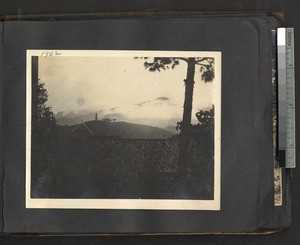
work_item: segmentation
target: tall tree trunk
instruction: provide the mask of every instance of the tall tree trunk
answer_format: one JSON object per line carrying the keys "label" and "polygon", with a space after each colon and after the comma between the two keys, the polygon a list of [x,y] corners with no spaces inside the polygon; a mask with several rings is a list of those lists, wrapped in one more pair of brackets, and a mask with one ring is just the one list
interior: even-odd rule
{"label": "tall tree trunk", "polygon": [[181,140],[179,150],[179,156],[178,181],[180,184],[180,191],[184,196],[188,175],[187,171],[188,165],[187,166],[188,160],[189,139],[190,135],[189,130],[191,122],[192,111],[193,95],[194,86],[195,80],[194,82],[195,66],[195,58],[189,58],[187,64],[188,64],[187,69],[187,75],[185,81],[184,79],[185,85],[185,94],[183,114],[183,118],[181,126]]}
{"label": "tall tree trunk", "polygon": [[31,73],[32,77],[32,84],[31,82],[32,90],[32,95],[31,100],[32,106],[31,104],[32,110],[31,114],[32,114],[31,118],[32,122],[32,133],[35,134],[37,133],[38,121],[38,100],[37,102],[38,94],[38,79],[39,81],[38,74],[38,56],[32,56],[32,65],[31,63],[32,69]]}
{"label": "tall tree trunk", "polygon": [[183,116],[182,125],[183,131],[184,131],[189,127],[191,123],[193,96],[194,85],[195,81],[194,82],[195,66],[195,58],[189,58],[187,64],[187,75],[185,81],[184,79],[185,85],[185,95],[183,112]]}

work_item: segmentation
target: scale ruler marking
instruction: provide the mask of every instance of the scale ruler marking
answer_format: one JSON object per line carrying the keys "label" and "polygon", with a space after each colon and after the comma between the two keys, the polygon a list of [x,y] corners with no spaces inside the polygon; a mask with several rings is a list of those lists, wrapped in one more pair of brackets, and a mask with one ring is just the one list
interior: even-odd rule
{"label": "scale ruler marking", "polygon": [[295,139],[295,82],[294,49],[294,32],[293,28],[278,28],[277,33],[277,44],[278,66],[278,114],[279,118],[278,123],[279,137],[278,135],[279,158],[280,166],[287,168],[295,168],[296,164],[296,159],[295,148],[296,144]]}

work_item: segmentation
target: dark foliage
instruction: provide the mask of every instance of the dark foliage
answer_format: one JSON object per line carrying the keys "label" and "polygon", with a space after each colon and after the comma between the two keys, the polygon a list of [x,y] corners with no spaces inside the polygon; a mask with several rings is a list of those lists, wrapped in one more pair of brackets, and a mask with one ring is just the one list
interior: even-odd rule
{"label": "dark foliage", "polygon": [[[214,106],[209,110],[201,110],[195,114],[199,122],[198,124],[194,124],[194,125],[191,124],[187,131],[189,137],[197,140],[201,140],[205,142],[211,138],[213,139],[214,127]],[[178,122],[176,128],[176,130],[180,132],[181,135],[182,133],[182,122]]]}
{"label": "dark foliage", "polygon": [[208,131],[213,129],[214,127],[214,106],[209,110],[201,110],[195,114],[199,122],[196,126],[200,127],[204,130]]}
{"label": "dark foliage", "polygon": [[203,81],[208,82],[212,82],[214,78],[215,74],[214,66],[213,68],[212,66],[210,67],[205,68],[201,67],[200,69],[202,72],[202,73],[201,77]]}
{"label": "dark foliage", "polygon": [[100,121],[104,122],[108,122],[108,123],[113,121],[113,120],[109,118],[105,118]]}
{"label": "dark foliage", "polygon": [[54,114],[51,109],[51,107],[47,106],[46,103],[48,99],[48,93],[46,89],[45,88],[45,83],[44,85],[39,79],[37,83],[33,83],[32,94],[33,94],[32,103],[33,107],[36,107],[32,111],[34,115],[32,115],[33,121],[33,128],[32,130],[33,136],[39,137],[41,141],[43,138],[46,139],[53,136],[54,133],[56,128],[56,120],[54,116]]}
{"label": "dark foliage", "polygon": [[205,82],[212,82],[215,76],[214,61],[214,59],[212,58],[208,58],[204,60],[203,60],[199,63],[196,64],[200,65],[201,79]]}
{"label": "dark foliage", "polygon": [[145,69],[150,69],[148,70],[152,72],[159,71],[159,72],[162,70],[171,69],[169,68],[174,69],[178,64],[179,66],[179,58],[164,58],[166,57],[159,58],[155,57],[152,62],[149,62],[147,61],[144,63]]}
{"label": "dark foliage", "polygon": [[169,68],[174,69],[176,66],[180,64],[180,61],[189,62],[193,59],[194,59],[195,65],[200,66],[201,79],[205,82],[212,82],[215,76],[214,62],[214,58],[207,57],[201,58],[190,58],[176,57],[172,58],[168,57],[154,57],[150,63],[149,61],[149,57],[145,57],[142,59],[145,59],[144,65],[145,69],[147,69],[152,72],[158,71],[159,72],[162,70],[171,69]]}

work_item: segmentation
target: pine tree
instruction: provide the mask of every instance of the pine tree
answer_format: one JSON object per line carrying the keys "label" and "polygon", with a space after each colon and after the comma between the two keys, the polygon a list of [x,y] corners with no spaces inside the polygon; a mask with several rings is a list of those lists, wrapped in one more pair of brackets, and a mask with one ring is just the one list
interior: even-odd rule
{"label": "pine tree", "polygon": [[183,116],[181,124],[180,122],[180,127],[181,131],[185,131],[189,128],[191,124],[193,96],[194,86],[195,81],[194,80],[197,67],[201,76],[201,80],[205,82],[212,82],[214,78],[215,74],[214,65],[214,58],[208,57],[197,57],[199,58],[192,57],[188,58],[176,57],[172,58],[160,57],[154,57],[150,62],[148,57],[145,57],[144,67],[151,72],[160,71],[168,69],[173,69],[181,63],[185,63],[187,65],[187,69],[186,78],[183,80],[185,84],[185,93],[183,111]]}

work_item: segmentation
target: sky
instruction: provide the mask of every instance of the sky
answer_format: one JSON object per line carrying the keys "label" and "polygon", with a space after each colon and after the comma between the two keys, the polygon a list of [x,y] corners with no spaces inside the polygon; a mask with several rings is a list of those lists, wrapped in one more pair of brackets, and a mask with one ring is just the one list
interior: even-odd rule
{"label": "sky", "polygon": [[[91,112],[102,111],[104,115],[112,113],[118,113],[124,115],[128,121],[138,121],[145,124],[151,124],[155,126],[167,126],[165,125],[160,125],[159,121],[180,121],[182,117],[185,85],[183,81],[186,77],[187,65],[183,60],[176,68],[159,72],[150,72],[143,67],[144,60],[131,57],[53,57],[49,58],[39,57],[39,79],[44,83],[49,95],[47,105],[51,107],[54,113],[65,112],[84,113]],[[196,123],[195,113],[201,109],[209,109],[213,103],[214,83],[204,83],[201,79],[200,71],[196,71],[193,104],[193,122]],[[156,100],[161,97],[165,97],[169,100]]]}

